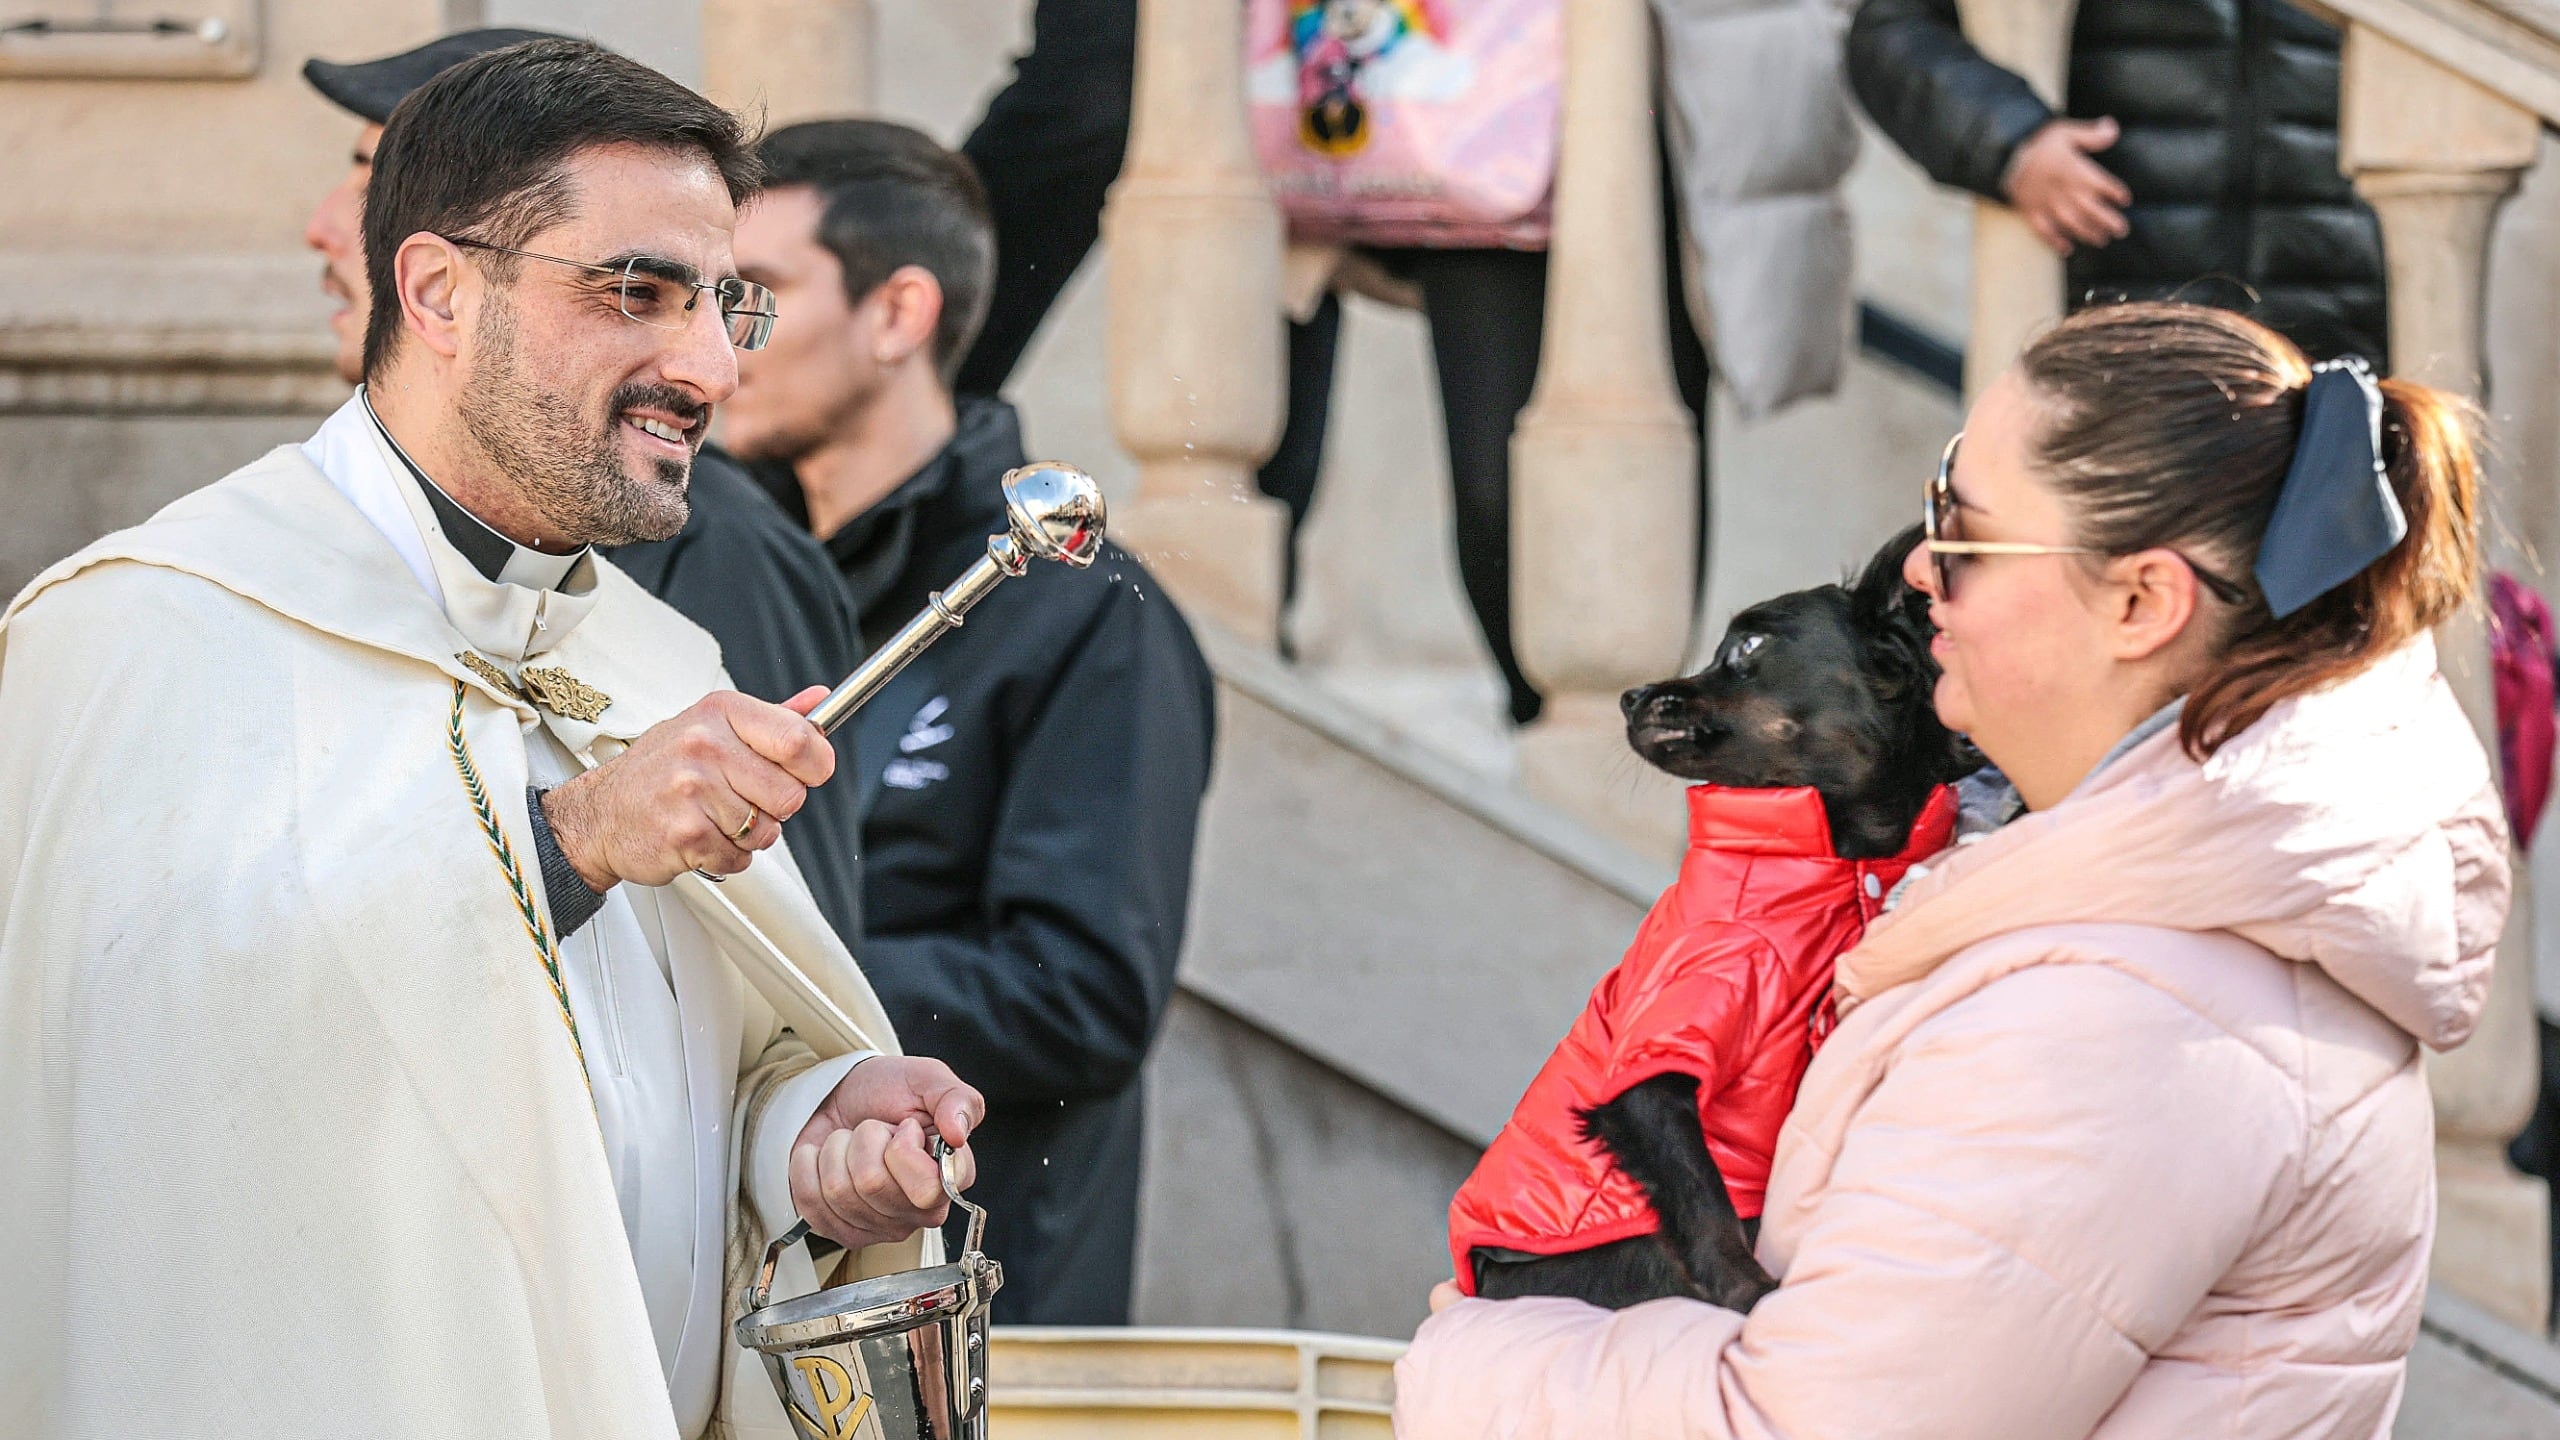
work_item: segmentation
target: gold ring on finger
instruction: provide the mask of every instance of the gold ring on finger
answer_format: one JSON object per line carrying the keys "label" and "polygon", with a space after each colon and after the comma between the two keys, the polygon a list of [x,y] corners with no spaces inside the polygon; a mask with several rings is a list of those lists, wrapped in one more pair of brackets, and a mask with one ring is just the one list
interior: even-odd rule
{"label": "gold ring on finger", "polygon": [[728,837],[733,844],[744,845],[745,839],[762,817],[759,810],[751,804],[749,816],[736,830],[729,832]]}

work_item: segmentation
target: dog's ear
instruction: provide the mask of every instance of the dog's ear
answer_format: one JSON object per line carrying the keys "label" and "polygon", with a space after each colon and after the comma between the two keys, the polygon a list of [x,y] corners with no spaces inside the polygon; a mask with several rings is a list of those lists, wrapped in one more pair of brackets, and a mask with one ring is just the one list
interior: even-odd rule
{"label": "dog's ear", "polygon": [[1903,580],[1903,567],[1921,539],[1921,526],[1914,524],[1888,540],[1869,561],[1851,588],[1852,614],[1862,627],[1880,631],[1888,626],[1916,624],[1925,637],[1928,598]]}
{"label": "dog's ear", "polygon": [[1851,622],[1869,648],[1871,674],[1879,683],[1879,692],[1890,704],[1916,687],[1924,695],[1935,680],[1935,664],[1929,657],[1930,626],[1927,615],[1928,597],[1904,582],[1902,568],[1920,539],[1920,527],[1915,525],[1894,536],[1873,556],[1850,588]]}
{"label": "dog's ear", "polygon": [[1904,582],[1903,567],[1921,539],[1921,526],[1913,525],[1893,537],[1873,556],[1851,589],[1852,619],[1869,645],[1869,674],[1879,696],[1889,704],[1915,706],[1912,717],[1920,744],[1919,760],[1935,783],[1951,783],[1981,768],[1987,761],[1966,737],[1947,729],[1937,719],[1931,699],[1940,670],[1928,651],[1933,629],[1928,618],[1928,596]]}

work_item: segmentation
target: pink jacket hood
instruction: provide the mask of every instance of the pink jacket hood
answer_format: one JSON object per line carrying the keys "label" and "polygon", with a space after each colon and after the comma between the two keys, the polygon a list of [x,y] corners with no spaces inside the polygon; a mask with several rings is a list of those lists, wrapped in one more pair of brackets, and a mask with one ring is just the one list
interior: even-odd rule
{"label": "pink jacket hood", "polygon": [[2486,758],[2436,665],[2433,643],[2424,639],[2336,686],[2282,703],[2200,765],[2184,753],[2174,725],[2119,756],[2050,811],[2025,816],[1928,867],[1838,967],[1844,1005],[1920,977],[1966,947],[1996,935],[2041,925],[2120,922],[2237,935],[2285,959],[2315,965],[2418,1040],[2441,1050],[2466,1040],[2481,1012],[2508,899],[2507,830]]}

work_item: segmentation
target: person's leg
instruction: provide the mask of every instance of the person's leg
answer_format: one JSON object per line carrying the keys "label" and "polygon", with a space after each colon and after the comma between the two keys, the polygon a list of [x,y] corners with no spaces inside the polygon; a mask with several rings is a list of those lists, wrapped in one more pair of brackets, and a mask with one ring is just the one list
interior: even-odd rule
{"label": "person's leg", "polygon": [[[1256,475],[1260,492],[1284,502],[1289,514],[1281,604],[1284,615],[1296,592],[1298,577],[1297,536],[1311,508],[1320,472],[1341,318],[1339,297],[1328,291],[1308,321],[1289,325],[1286,416],[1283,433],[1274,451]],[[1281,640],[1284,656],[1293,657],[1285,626]]]}
{"label": "person's leg", "polygon": [[1536,378],[1545,303],[1546,258],[1543,253],[1500,250],[1416,250],[1395,252],[1394,265],[1421,286],[1433,341],[1451,468],[1458,561],[1464,588],[1509,692],[1509,711],[1516,724],[1536,719],[1543,702],[1515,659],[1511,637],[1509,441]]}
{"label": "person's leg", "polygon": [[1107,189],[1118,175],[1130,125],[1135,59],[1136,0],[1037,0],[1031,48],[1016,61],[1014,78],[996,96],[962,147],[987,189],[997,239],[997,278],[988,316],[956,378],[960,393],[993,394],[1002,388],[1048,311],[1096,240]]}

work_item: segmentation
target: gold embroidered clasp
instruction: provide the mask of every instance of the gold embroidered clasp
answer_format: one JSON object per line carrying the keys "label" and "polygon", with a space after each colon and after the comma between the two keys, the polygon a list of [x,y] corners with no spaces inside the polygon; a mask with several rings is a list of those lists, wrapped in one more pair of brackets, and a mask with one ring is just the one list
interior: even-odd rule
{"label": "gold embroidered clasp", "polygon": [[521,702],[527,699],[524,689],[500,667],[474,651],[456,652],[456,658],[474,674],[508,696]]}
{"label": "gold embroidered clasp", "polygon": [[520,671],[518,681],[524,693],[540,706],[568,719],[585,723],[595,723],[612,703],[610,696],[578,680],[564,669],[556,667],[528,667]]}

